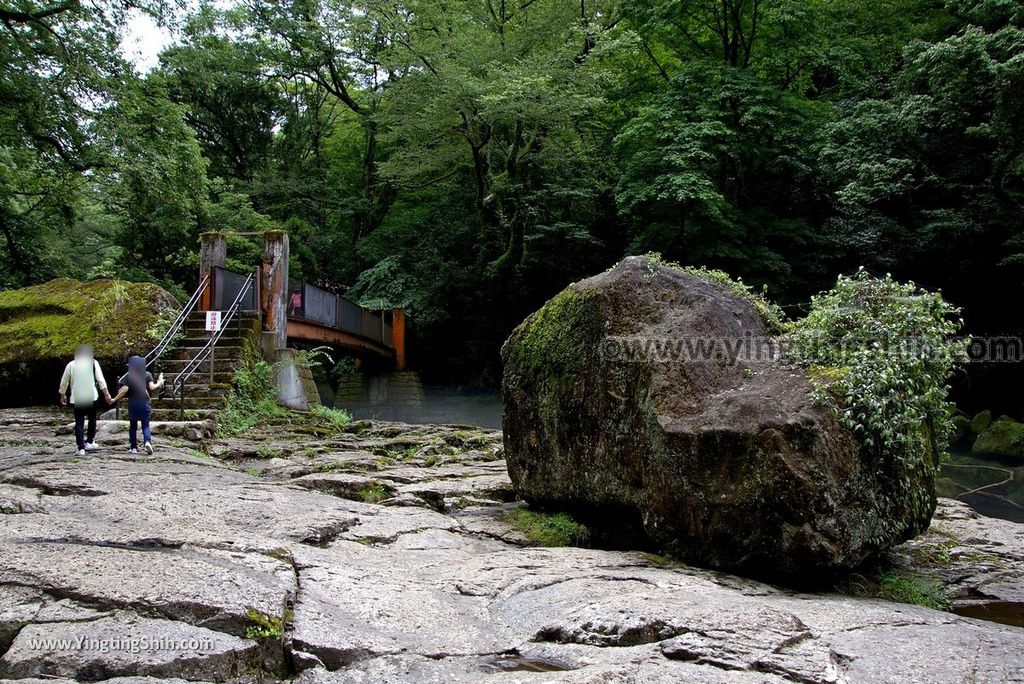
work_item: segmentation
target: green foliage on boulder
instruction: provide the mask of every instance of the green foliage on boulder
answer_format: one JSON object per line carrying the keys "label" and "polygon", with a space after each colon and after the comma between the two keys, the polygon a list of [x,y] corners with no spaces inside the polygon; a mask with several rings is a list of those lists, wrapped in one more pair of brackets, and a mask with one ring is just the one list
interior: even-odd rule
{"label": "green foliage on boulder", "polygon": [[28,362],[45,359],[72,357],[77,345],[84,343],[93,344],[97,358],[122,360],[130,354],[147,352],[153,343],[148,331],[161,311],[178,305],[176,300],[159,286],[146,283],[133,283],[117,280],[98,280],[85,283],[61,278],[40,285],[0,293],[0,364]]}
{"label": "green foliage on boulder", "polygon": [[[819,372],[811,375],[811,388],[817,401],[830,408],[860,441],[866,457],[881,463],[896,463],[911,478],[896,485],[893,495],[911,500],[917,520],[928,520],[934,507],[933,481],[954,430],[953,417],[956,406],[947,400],[947,383],[957,363],[966,359],[966,343],[953,337],[962,325],[958,309],[945,302],[940,294],[927,291],[911,283],[898,283],[888,274],[883,278],[872,277],[863,268],[851,276],[840,276],[832,290],[814,297],[809,315],[791,325],[789,336],[791,358],[806,366],[842,369],[830,375]],[[914,484],[927,481],[925,489]]]}
{"label": "green foliage on boulder", "polygon": [[712,269],[705,266],[683,266],[677,262],[665,260],[659,252],[650,252],[645,255],[648,263],[648,271],[652,278],[658,266],[679,270],[707,282],[716,283],[726,286],[730,291],[746,300],[754,306],[766,328],[775,335],[785,330],[786,316],[781,307],[767,298],[766,288],[759,292],[743,282],[742,278],[734,278],[721,269]]}
{"label": "green foliage on boulder", "polygon": [[898,283],[890,275],[876,279],[862,269],[852,276],[840,276],[833,290],[814,297],[809,315],[789,326],[790,357],[808,367],[833,369],[835,373],[815,372],[811,378],[817,399],[837,411],[844,423],[871,452],[892,454],[910,463],[921,461],[937,466],[937,457],[948,446],[955,406],[947,400],[947,383],[956,364],[966,359],[965,343],[952,338],[962,324],[958,309],[945,302],[940,295],[922,289],[912,283]]}
{"label": "green foliage on boulder", "polygon": [[1024,424],[1004,416],[991,423],[988,428],[979,434],[972,448],[972,453],[979,456],[991,456],[1015,459],[1024,459]]}

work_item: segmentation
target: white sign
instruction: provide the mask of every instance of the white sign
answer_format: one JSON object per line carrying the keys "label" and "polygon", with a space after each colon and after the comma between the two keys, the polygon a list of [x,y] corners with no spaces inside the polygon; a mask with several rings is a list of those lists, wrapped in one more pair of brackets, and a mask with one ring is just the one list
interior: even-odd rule
{"label": "white sign", "polygon": [[220,330],[221,320],[221,311],[206,311],[206,331],[214,332]]}

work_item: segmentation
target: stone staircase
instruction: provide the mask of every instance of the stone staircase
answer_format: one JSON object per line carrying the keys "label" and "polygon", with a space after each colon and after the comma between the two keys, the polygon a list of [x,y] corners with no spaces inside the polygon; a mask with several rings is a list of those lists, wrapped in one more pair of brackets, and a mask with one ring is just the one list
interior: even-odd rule
{"label": "stone staircase", "polygon": [[[259,315],[254,312],[240,312],[224,330],[216,346],[213,356],[213,372],[211,376],[209,359],[203,362],[186,383],[184,394],[185,420],[213,419],[223,406],[247,341],[257,341],[260,329]],[[171,396],[171,389],[178,375],[208,342],[210,334],[205,331],[205,311],[193,311],[185,323],[183,335],[172,350],[156,362],[151,369],[155,378],[160,372],[164,373],[166,382],[164,390],[152,400],[153,412],[152,421],[175,421],[180,420],[182,401],[180,396]]]}

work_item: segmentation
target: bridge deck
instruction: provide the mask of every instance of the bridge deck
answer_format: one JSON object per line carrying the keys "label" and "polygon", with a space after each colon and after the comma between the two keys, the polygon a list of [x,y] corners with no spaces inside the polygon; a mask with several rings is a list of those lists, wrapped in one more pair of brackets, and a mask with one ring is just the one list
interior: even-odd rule
{"label": "bridge deck", "polygon": [[379,357],[390,361],[395,358],[395,350],[369,338],[317,322],[298,317],[289,316],[287,323],[287,338],[328,345],[360,353],[371,353]]}

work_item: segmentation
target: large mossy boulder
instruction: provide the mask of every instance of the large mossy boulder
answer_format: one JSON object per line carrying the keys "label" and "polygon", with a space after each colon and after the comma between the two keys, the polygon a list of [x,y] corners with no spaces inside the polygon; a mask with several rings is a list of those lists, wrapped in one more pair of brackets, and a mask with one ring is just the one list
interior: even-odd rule
{"label": "large mossy boulder", "polygon": [[156,344],[151,331],[160,311],[179,308],[175,298],[156,284],[139,284],[116,280],[97,280],[85,283],[68,279],[58,279],[23,289],[0,292],[0,389],[0,406],[55,403],[61,372],[79,344],[91,343],[109,383],[124,367],[129,354],[145,354]]}
{"label": "large mossy boulder", "polygon": [[732,362],[727,352],[702,359],[624,353],[630,340],[666,341],[671,345],[702,340],[714,342],[720,352],[739,342],[773,339],[758,301],[728,286],[640,257],[630,257],[607,272],[570,286],[518,326],[503,347],[504,439],[508,471],[517,493],[535,506],[572,511],[597,527],[632,521],[657,548],[698,564],[763,576],[820,578],[828,573],[854,567],[881,550],[926,530],[934,507],[934,463],[907,466],[908,460],[870,455],[834,413],[814,399],[807,370],[770,361]]}
{"label": "large mossy boulder", "polygon": [[977,437],[972,447],[972,453],[976,456],[1009,459],[1024,459],[1024,424],[1003,415],[992,423],[983,431]]}

